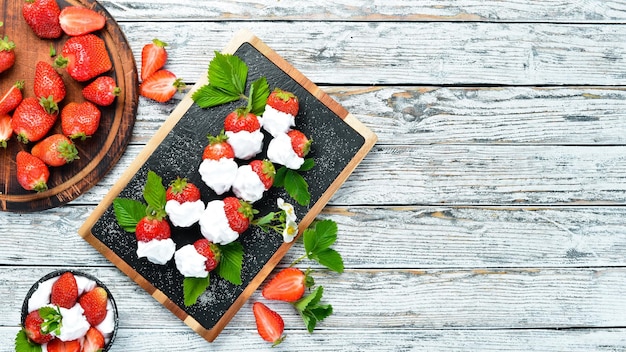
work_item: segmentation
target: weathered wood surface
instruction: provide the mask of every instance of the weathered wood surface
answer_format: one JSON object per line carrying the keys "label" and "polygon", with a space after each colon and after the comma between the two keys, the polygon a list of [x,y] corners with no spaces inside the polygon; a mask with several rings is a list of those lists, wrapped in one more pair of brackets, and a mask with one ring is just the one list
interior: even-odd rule
{"label": "weathered wood surface", "polygon": [[[340,276],[315,267],[317,281],[325,286],[325,298],[336,310],[311,336],[287,305],[271,304],[285,317],[288,337],[281,350],[324,351],[589,351],[626,351],[626,256],[626,148],[625,1],[579,0],[561,1],[329,1],[303,2],[266,0],[181,2],[161,1],[101,1],[125,32],[138,63],[141,46],[156,36],[171,44],[168,68],[191,84],[204,74],[214,50],[221,50],[239,28],[248,28],[378,134],[379,142],[320,215],[337,221],[340,233],[336,248],[343,255],[347,271]],[[56,268],[79,268],[100,277],[111,288],[120,307],[121,328],[113,351],[201,351],[273,350],[257,336],[248,302],[211,346],[120,272],[75,232],[176,106],[179,98],[162,105],[141,99],[131,145],[116,167],[97,185],[69,205],[37,214],[0,213],[0,295],[7,300],[0,308],[0,351],[11,350],[23,296],[33,282]],[[303,252],[302,244],[296,244],[280,265],[287,266]],[[262,299],[257,291],[251,300]]]}

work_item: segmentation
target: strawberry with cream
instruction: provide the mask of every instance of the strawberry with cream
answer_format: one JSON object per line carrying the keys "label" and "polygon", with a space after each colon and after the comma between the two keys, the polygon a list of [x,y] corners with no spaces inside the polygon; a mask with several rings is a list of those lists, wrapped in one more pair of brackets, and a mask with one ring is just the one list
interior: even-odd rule
{"label": "strawberry with cream", "polygon": [[176,245],[171,238],[171,229],[168,222],[164,218],[164,214],[157,212],[141,219],[136,225],[135,236],[137,240],[137,254],[138,258],[145,257],[151,262],[155,264],[163,265],[169,261],[173,256],[176,249]]}
{"label": "strawberry with cream", "polygon": [[208,277],[209,273],[215,269],[220,262],[221,252],[218,246],[206,239],[199,239],[192,244],[184,245],[174,254],[176,266],[180,273],[186,277],[194,277],[203,278]]}
{"label": "strawberry with cream", "polygon": [[228,136],[222,131],[218,136],[208,136],[209,141],[203,152],[202,158],[203,160],[199,168],[199,173],[204,183],[213,190],[216,194],[220,195],[230,190],[233,181],[237,172],[238,164],[234,161],[235,153],[233,148],[228,141]]}
{"label": "strawberry with cream", "polygon": [[236,177],[233,183],[232,189],[236,196],[251,203],[255,202],[261,199],[265,191],[270,189],[273,184],[276,172],[272,162],[268,160],[253,160],[247,165],[243,165],[239,167]]}
{"label": "strawberry with cream", "polygon": [[235,157],[239,159],[248,160],[252,158],[262,151],[264,135],[261,131],[261,123],[259,117],[248,111],[246,108],[235,110],[226,116],[224,123],[224,127],[225,133],[228,137],[228,142],[232,147],[234,151]]}
{"label": "strawberry with cream", "polygon": [[216,244],[225,245],[234,241],[238,238],[240,234],[247,230],[253,217],[253,210],[251,204],[235,197],[227,197],[222,200],[214,200],[208,203],[204,213],[199,222],[202,235],[211,242]]}
{"label": "strawberry with cream", "polygon": [[279,88],[275,88],[268,97],[263,115],[262,116],[262,128],[275,137],[280,134],[287,133],[291,128],[295,126],[295,118],[299,110],[299,99],[292,93]]}
{"label": "strawberry with cream", "polygon": [[166,201],[165,210],[170,220],[174,226],[183,227],[189,227],[198,221],[204,210],[205,206],[201,199],[200,189],[186,179],[180,177],[171,182],[166,192]]}

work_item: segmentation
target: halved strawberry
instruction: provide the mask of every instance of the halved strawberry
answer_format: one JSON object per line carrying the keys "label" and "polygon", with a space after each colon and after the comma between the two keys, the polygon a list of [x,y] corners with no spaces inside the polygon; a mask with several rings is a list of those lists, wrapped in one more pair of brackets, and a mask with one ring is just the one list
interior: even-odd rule
{"label": "halved strawberry", "polygon": [[208,136],[208,144],[205,148],[203,152],[202,159],[217,160],[224,158],[233,159],[235,156],[234,151],[231,145],[227,142],[228,138],[222,129],[220,134],[216,136]]}
{"label": "halved strawberry", "polygon": [[285,337],[283,334],[284,330],[284,322],[281,316],[261,302],[255,302],[253,305],[253,311],[258,332],[262,339],[271,343],[275,346],[281,343]]}
{"label": "halved strawberry", "polygon": [[142,48],[141,61],[142,59],[141,74],[141,80],[143,81],[156,72],[164,66],[167,60],[168,55],[165,48],[168,44],[158,39],[153,39],[152,43],[147,44]]}
{"label": "halved strawberry", "polygon": [[59,22],[62,29],[68,36],[77,36],[93,32],[102,29],[105,25],[106,20],[103,15],[91,9],[79,6],[69,6],[62,9],[59,18]]}
{"label": "halved strawberry", "polygon": [[81,345],[79,339],[68,341],[63,341],[57,338],[56,338],[48,343],[47,348],[47,352],[81,352]]}
{"label": "halved strawberry", "polygon": [[49,170],[46,164],[38,158],[25,151],[21,151],[16,154],[17,175],[17,179],[20,185],[26,190],[33,190],[39,192],[47,190],[48,188],[47,184],[50,174]]}
{"label": "halved strawberry", "polygon": [[34,310],[26,316],[23,329],[29,339],[33,342],[39,344],[43,344],[49,342],[55,337],[49,333],[45,334],[41,332],[41,326],[44,321],[40,314],[38,310]]}
{"label": "halved strawberry", "polygon": [[253,209],[251,205],[247,202],[231,196],[223,199],[224,205],[224,211],[230,227],[232,230],[240,234],[244,232],[248,229],[250,222],[253,218]]}
{"label": "halved strawberry", "polygon": [[12,111],[19,105],[23,98],[22,90],[24,87],[24,81],[17,81],[14,85],[10,87],[7,91],[0,99],[0,115],[8,114]]}
{"label": "halved strawberry", "polygon": [[68,309],[72,308],[76,304],[78,297],[78,288],[76,280],[74,276],[71,272],[65,272],[53,283],[51,291],[50,299],[50,303],[54,305]]}
{"label": "halved strawberry", "polygon": [[38,61],[35,68],[35,79],[33,84],[33,88],[36,98],[47,98],[52,97],[53,102],[58,103],[64,99],[66,94],[66,90],[64,82],[61,76],[52,65],[44,61]]}
{"label": "halved strawberry", "polygon": [[142,82],[139,89],[140,94],[145,97],[162,103],[168,101],[179,91],[185,88],[185,83],[173,73],[165,69],[161,69],[151,75]]}
{"label": "halved strawberry", "polygon": [[92,136],[97,130],[100,124],[101,112],[96,105],[88,101],[80,103],[70,102],[61,110],[61,124],[63,134],[72,139],[79,139],[84,140],[88,137]]}
{"label": "halved strawberry", "polygon": [[200,239],[193,243],[193,244],[197,252],[203,256],[207,259],[205,263],[206,269],[209,272],[215,269],[219,263],[221,258],[221,252],[218,246],[207,239]]}
{"label": "halved strawberry", "polygon": [[11,127],[11,117],[8,115],[0,115],[0,147],[2,148],[6,148],[8,140],[10,139],[13,133],[13,131]]}
{"label": "halved strawberry", "polygon": [[299,101],[297,97],[293,93],[283,90],[279,88],[275,88],[268,97],[266,104],[279,111],[295,116],[298,114],[299,108]]}
{"label": "halved strawberry", "polygon": [[272,186],[275,178],[276,172],[275,168],[272,162],[268,160],[252,160],[249,164],[254,172],[258,175],[265,188],[265,190],[269,190]]}
{"label": "halved strawberry", "polygon": [[259,130],[261,127],[258,117],[249,111],[245,108],[240,108],[228,114],[225,119],[224,124],[224,130],[228,132],[234,132],[234,133],[242,131],[253,132]]}
{"label": "halved strawberry", "polygon": [[45,39],[52,39],[59,38],[63,32],[59,22],[60,9],[57,0],[24,0],[22,7],[22,14],[26,22],[38,37]]}
{"label": "halved strawberry", "polygon": [[104,288],[98,286],[80,296],[78,302],[83,309],[86,318],[90,325],[95,326],[99,325],[105,318],[107,314],[107,310],[106,310],[108,299],[108,294]]}
{"label": "halved strawberry", "polygon": [[291,140],[292,147],[295,153],[301,158],[305,157],[309,153],[312,142],[305,134],[298,130],[292,130],[287,133]]}
{"label": "halved strawberry", "polygon": [[121,89],[117,86],[114,78],[109,76],[99,76],[92,82],[82,89],[82,94],[84,98],[99,106],[108,106],[112,104],[117,96],[121,93]]}
{"label": "halved strawberry", "polygon": [[70,76],[77,81],[82,82],[87,81],[100,75],[112,69],[112,63],[106,48],[104,40],[92,33],[82,35],[69,38],[65,43],[62,49],[62,54],[55,61],[55,66],[61,68],[65,68]]}
{"label": "halved strawberry", "polygon": [[175,200],[182,204],[186,202],[194,202],[200,199],[201,196],[200,191],[197,186],[190,182],[185,178],[178,177],[176,180],[172,181],[166,191],[166,201]]}
{"label": "halved strawberry", "polygon": [[295,302],[303,296],[306,288],[313,285],[312,279],[308,274],[303,272],[299,269],[294,267],[289,267],[281,271],[265,285],[262,291],[262,295],[267,299],[284,301],[289,302]]}
{"label": "halved strawberry", "polygon": [[70,163],[79,158],[77,149],[73,142],[69,138],[62,134],[53,134],[35,144],[31,150],[31,154],[40,159],[49,166],[58,167]]}
{"label": "halved strawberry", "polygon": [[85,336],[83,342],[83,346],[81,352],[95,352],[102,351],[105,345],[105,340],[103,334],[99,330],[92,326],[90,327]]}

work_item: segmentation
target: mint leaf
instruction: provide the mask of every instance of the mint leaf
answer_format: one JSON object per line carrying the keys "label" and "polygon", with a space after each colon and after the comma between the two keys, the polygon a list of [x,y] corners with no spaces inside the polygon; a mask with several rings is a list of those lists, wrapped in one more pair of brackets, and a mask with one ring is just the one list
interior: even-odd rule
{"label": "mint leaf", "polygon": [[304,164],[303,162],[302,166],[297,170],[302,172],[311,170],[315,165],[315,162],[313,158],[307,158],[309,159],[305,159]]}
{"label": "mint leaf", "polygon": [[266,102],[270,92],[269,86],[265,77],[261,77],[252,83],[250,89],[250,96],[248,100],[248,110],[254,114],[258,116],[262,115],[265,109]]}
{"label": "mint leaf", "polygon": [[333,271],[338,273],[342,273],[344,269],[343,261],[341,256],[338,252],[330,248],[329,248],[316,252],[314,258],[309,259],[314,259],[318,261],[322,265]]}
{"label": "mint leaf", "polygon": [[62,316],[58,307],[55,308],[46,306],[38,310],[40,316],[43,320],[41,327],[41,333],[43,334],[54,333],[55,335],[59,335],[62,324]]}
{"label": "mint leaf", "polygon": [[149,171],[147,177],[146,183],[143,192],[143,196],[149,206],[155,210],[160,210],[164,209],[166,202],[166,190],[162,182],[162,178],[153,171]]}
{"label": "mint leaf", "polygon": [[293,305],[300,314],[310,334],[312,333],[318,322],[323,320],[332,314],[333,310],[331,305],[327,304],[320,304],[323,293],[323,286],[318,286],[313,292],[297,301]]}
{"label": "mint leaf", "polygon": [[15,340],[15,352],[41,352],[42,350],[41,345],[34,343],[28,338],[24,329],[21,329],[17,334]]}
{"label": "mint leaf", "polygon": [[215,50],[215,56],[211,61],[209,65],[208,77],[210,85],[221,89],[231,95],[241,95],[245,92],[245,87],[248,71],[247,65],[239,58],[231,54],[222,54]]}
{"label": "mint leaf", "polygon": [[184,303],[186,306],[190,306],[196,303],[198,298],[205,292],[208,287],[210,283],[210,274],[205,278],[189,277],[185,277],[183,283]]}
{"label": "mint leaf", "polygon": [[125,231],[134,233],[138,222],[146,215],[146,205],[136,200],[124,198],[116,198],[113,202],[114,211],[118,223]]}
{"label": "mint leaf", "polygon": [[210,85],[204,85],[192,94],[192,98],[197,105],[202,108],[208,108],[239,100],[242,97],[238,94],[234,94],[226,91],[217,87]]}
{"label": "mint leaf", "polygon": [[288,194],[300,205],[305,206],[310,203],[311,196],[308,189],[308,185],[302,176],[295,171],[288,169],[285,176],[284,181],[284,187]]}
{"label": "mint leaf", "polygon": [[218,275],[224,279],[236,285],[242,285],[241,273],[243,261],[243,256],[244,252],[241,243],[237,242],[232,242],[228,244],[220,246],[221,256],[220,262],[217,268]]}

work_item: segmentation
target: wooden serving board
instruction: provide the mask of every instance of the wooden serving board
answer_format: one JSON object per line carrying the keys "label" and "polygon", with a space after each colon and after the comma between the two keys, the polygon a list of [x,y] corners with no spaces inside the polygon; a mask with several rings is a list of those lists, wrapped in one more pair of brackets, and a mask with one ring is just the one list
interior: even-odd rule
{"label": "wooden serving board", "polygon": [[[193,92],[208,82],[204,74],[113,187],[79,230],[81,236],[168,309],[208,341],[213,341],[239,309],[263,281],[291,247],[291,243],[284,243],[281,234],[263,232],[254,226],[239,237],[245,253],[242,271],[242,285],[234,285],[215,275],[211,275],[211,284],[195,305],[187,307],[183,302],[183,277],[177,270],[173,259],[163,266],[150,263],[144,258],[138,259],[136,253],[137,243],[134,235],[121,229],[116,221],[112,204],[116,197],[132,198],[143,202],[142,193],[148,171],[152,170],[163,178],[164,185],[179,176],[187,178],[201,189],[205,203],[218,197],[203,183],[197,170],[201,162],[202,149],[207,145],[207,135],[217,135],[223,127],[224,117],[242,103],[237,102],[206,109],[199,108],[191,99]],[[252,204],[261,216],[277,209],[276,200],[279,196],[294,205],[299,221],[300,233],[308,227],[341,185],[375,144],[376,136],[353,116],[255,36],[242,29],[222,52],[235,54],[249,66],[248,83],[265,76],[272,90],[277,87],[293,92],[300,98],[300,111],[296,119],[296,127],[314,140],[310,155],[317,163],[313,169],[302,174],[309,185],[312,200],[309,206],[300,206],[281,189],[273,188],[266,192],[263,199]],[[178,248],[202,238],[198,224],[188,228],[172,228],[172,237]]]}
{"label": "wooden serving board", "polygon": [[[122,155],[130,139],[135,120],[138,100],[138,77],[134,57],[125,37],[116,22],[101,5],[91,0],[57,0],[61,8],[72,5],[88,7],[106,16],[106,26],[95,34],[104,39],[114,68],[106,74],[115,78],[122,92],[113,105],[101,109],[102,113],[101,124],[96,134],[85,141],[76,141],[80,159],[62,167],[52,168],[47,191],[39,193],[24,190],[16,180],[15,156],[21,150],[29,151],[33,144],[24,145],[13,136],[6,150],[0,147],[0,209],[4,211],[27,212],[38,211],[62,205],[73,200],[97,183],[109,171]],[[0,94],[4,94],[17,80],[25,81],[24,97],[34,96],[33,87],[35,66],[38,61],[53,63],[54,59],[50,57],[50,46],[54,47],[58,55],[69,36],[65,35],[55,40],[45,40],[38,38],[26,23],[22,15],[23,0],[3,0],[0,9],[0,21],[5,23],[0,29],[0,35],[9,37],[16,45],[16,63],[11,69],[0,74]],[[67,94],[64,100],[59,104],[61,108],[70,101],[80,102],[85,101],[80,90],[90,82],[80,83],[69,77],[64,69],[58,69],[64,80]],[[62,131],[59,118],[51,133]]]}

